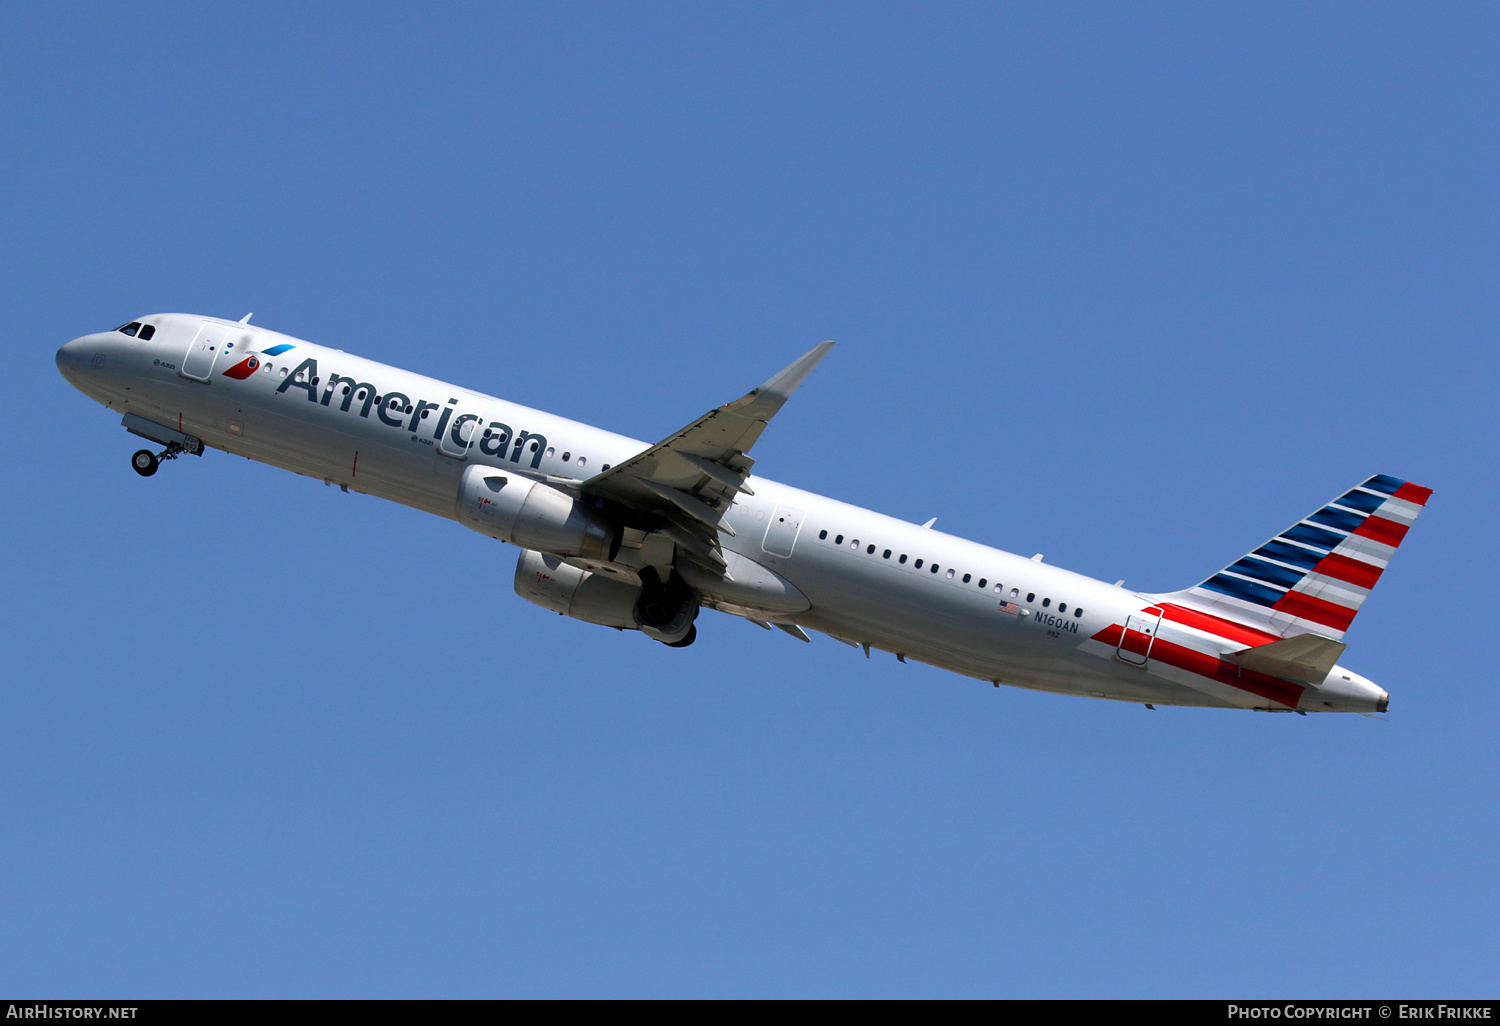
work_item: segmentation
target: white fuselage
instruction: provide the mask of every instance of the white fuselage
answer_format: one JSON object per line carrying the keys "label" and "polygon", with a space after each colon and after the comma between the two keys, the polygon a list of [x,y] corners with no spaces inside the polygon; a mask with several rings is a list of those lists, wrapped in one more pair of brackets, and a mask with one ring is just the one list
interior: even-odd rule
{"label": "white fuselage", "polygon": [[[68,380],[91,398],[115,410],[201,439],[205,445],[453,519],[462,472],[475,463],[522,467],[558,478],[583,480],[648,448],[645,442],[251,325],[189,315],[165,314],[141,319],[156,328],[150,342],[113,332],[85,336],[62,347],[57,363]],[[721,537],[723,548],[773,571],[806,597],[806,609],[768,609],[765,616],[988,681],[1080,695],[1155,704],[1349,711],[1374,710],[1384,693],[1363,678],[1339,667],[1320,690],[1299,688],[1280,702],[1201,673],[1152,659],[1141,665],[1119,658],[1108,634],[1153,604],[1153,599],[1094,579],[755,476],[725,518],[736,534]],[[1182,646],[1211,659],[1246,646],[1212,632],[1161,620],[1156,643]],[[493,438],[465,452],[444,444],[448,427],[465,415],[494,430]],[[792,547],[766,544],[769,525],[783,506],[803,513]],[[194,380],[180,373],[205,323],[223,333],[214,353],[200,352]],[[740,595],[717,596],[709,590],[704,602],[755,618],[755,605]],[[254,369],[235,379],[223,373],[249,353],[259,354]]]}

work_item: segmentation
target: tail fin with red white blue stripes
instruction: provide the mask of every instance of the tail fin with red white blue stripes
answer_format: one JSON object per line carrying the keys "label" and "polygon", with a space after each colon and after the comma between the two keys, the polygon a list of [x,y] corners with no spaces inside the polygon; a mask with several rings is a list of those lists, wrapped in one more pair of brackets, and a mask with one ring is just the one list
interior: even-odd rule
{"label": "tail fin with red white blue stripes", "polygon": [[1312,634],[1340,640],[1433,491],[1386,475],[1378,475],[1337,498],[1196,587],[1159,598],[1287,637]]}

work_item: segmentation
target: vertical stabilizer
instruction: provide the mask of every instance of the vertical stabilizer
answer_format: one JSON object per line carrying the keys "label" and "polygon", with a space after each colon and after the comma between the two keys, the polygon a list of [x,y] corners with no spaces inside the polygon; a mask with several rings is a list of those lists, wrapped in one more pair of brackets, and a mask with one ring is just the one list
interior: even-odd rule
{"label": "vertical stabilizer", "polygon": [[1182,592],[1159,596],[1160,601],[1174,603],[1286,637],[1314,634],[1335,640],[1341,639],[1433,491],[1386,475],[1377,475],[1336,499],[1197,586]]}

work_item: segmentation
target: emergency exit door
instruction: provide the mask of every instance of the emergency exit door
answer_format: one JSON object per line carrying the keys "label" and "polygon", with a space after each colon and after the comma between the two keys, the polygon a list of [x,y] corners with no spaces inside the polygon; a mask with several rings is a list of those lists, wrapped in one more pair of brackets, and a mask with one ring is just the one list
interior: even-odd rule
{"label": "emergency exit door", "polygon": [[763,550],[771,554],[783,557],[790,557],[799,533],[805,513],[799,509],[785,505],[779,505],[776,509],[767,528],[762,546]]}

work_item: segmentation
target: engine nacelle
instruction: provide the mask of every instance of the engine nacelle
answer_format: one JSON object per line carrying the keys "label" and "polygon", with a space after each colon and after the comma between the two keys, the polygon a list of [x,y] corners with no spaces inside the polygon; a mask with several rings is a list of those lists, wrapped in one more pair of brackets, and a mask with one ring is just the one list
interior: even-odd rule
{"label": "engine nacelle", "polygon": [[458,520],[479,533],[528,549],[605,561],[611,561],[619,548],[621,529],[583,506],[565,491],[503,469],[471,464],[462,475],[457,504]]}
{"label": "engine nacelle", "polygon": [[534,551],[523,551],[518,561],[515,577],[515,591],[523,599],[558,613],[590,622],[614,627],[636,629],[634,611],[641,590],[637,585],[611,578],[606,574],[581,570],[553,556]]}
{"label": "engine nacelle", "polygon": [[521,598],[558,613],[589,622],[626,629],[635,629],[665,644],[690,644],[699,607],[697,597],[674,572],[665,583],[651,570],[644,571],[642,585],[620,580],[606,574],[581,570],[555,556],[533,551],[523,551],[517,563],[514,588]]}

